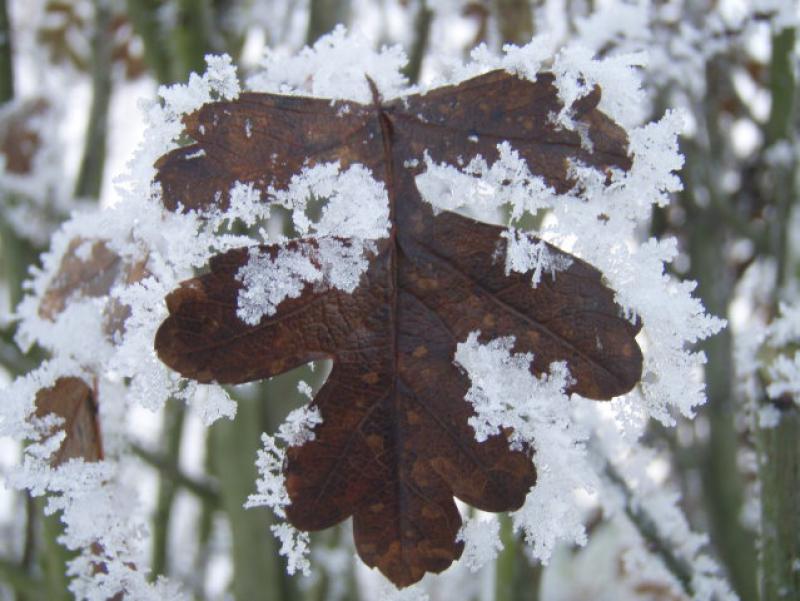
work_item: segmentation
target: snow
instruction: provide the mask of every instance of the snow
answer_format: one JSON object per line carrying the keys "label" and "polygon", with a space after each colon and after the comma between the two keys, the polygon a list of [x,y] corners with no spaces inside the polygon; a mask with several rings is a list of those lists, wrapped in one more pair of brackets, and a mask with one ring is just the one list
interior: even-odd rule
{"label": "snow", "polygon": [[252,91],[300,95],[309,95],[336,100],[351,100],[366,104],[371,103],[373,99],[367,76],[373,80],[385,100],[404,93],[407,87],[407,81],[400,71],[408,61],[400,45],[384,47],[378,52],[374,51],[372,43],[364,36],[357,33],[349,35],[344,27],[339,25],[329,34],[319,39],[311,48],[307,47],[294,56],[279,52],[267,51],[260,65],[260,71],[248,79],[247,84]]}
{"label": "snow", "polygon": [[[374,242],[388,235],[389,225],[388,195],[383,184],[374,179],[365,167],[356,164],[342,173],[337,163],[325,163],[302,171],[293,177],[286,190],[269,189],[270,201],[291,210],[295,227],[301,235],[315,234],[315,240],[300,240],[293,244],[279,247],[276,253],[254,247],[250,249],[249,260],[236,274],[241,283],[237,313],[245,323],[255,325],[265,316],[273,315],[283,300],[301,296],[307,284],[314,284],[316,290],[333,288],[351,293],[358,285],[361,276],[369,266],[368,258],[374,248]],[[326,198],[319,220],[311,221],[306,210],[309,198]],[[247,213],[239,207],[243,205],[241,193],[236,203],[238,214]]]}
{"label": "snow", "polygon": [[503,550],[503,545],[500,539],[499,529],[500,525],[498,520],[493,517],[485,518],[478,517],[465,519],[456,540],[465,542],[462,558],[472,573],[476,572],[496,558],[499,552]]}
{"label": "snow", "polygon": [[543,272],[547,274],[555,281],[557,272],[567,270],[574,262],[567,256],[554,254],[543,240],[535,241],[526,234],[514,228],[510,228],[500,235],[507,240],[505,272],[507,276],[512,272],[524,273],[532,272],[532,284],[535,288],[541,280]]}
{"label": "snow", "polygon": [[[250,495],[244,506],[248,508],[263,506],[269,507],[278,518],[285,519],[285,507],[291,502],[285,487],[283,471],[286,447],[301,445],[305,442],[314,439],[313,428],[321,423],[321,416],[317,408],[302,407],[290,412],[274,437],[262,433],[263,448],[259,450],[256,462],[259,477],[256,483],[257,493]],[[271,530],[281,544],[279,553],[287,558],[287,570],[290,575],[298,571],[306,575],[310,575],[310,563],[308,559],[310,539],[308,533],[299,531],[286,521],[271,526]]]}
{"label": "snow", "polygon": [[473,332],[464,343],[458,344],[455,360],[466,372],[472,384],[465,398],[474,407],[475,415],[468,420],[479,442],[502,431],[511,432],[509,440],[511,447],[517,449],[529,448],[534,450],[534,463],[537,469],[537,482],[528,495],[522,508],[513,514],[515,528],[523,530],[535,558],[547,563],[558,541],[562,540],[581,545],[586,541],[581,509],[577,502],[576,492],[592,493],[597,485],[596,477],[584,458],[586,442],[589,432],[569,414],[570,400],[563,390],[572,382],[566,364],[553,362],[548,373],[538,377],[531,373],[532,354],[512,353],[514,337],[495,339],[484,345],[478,341],[479,332]]}

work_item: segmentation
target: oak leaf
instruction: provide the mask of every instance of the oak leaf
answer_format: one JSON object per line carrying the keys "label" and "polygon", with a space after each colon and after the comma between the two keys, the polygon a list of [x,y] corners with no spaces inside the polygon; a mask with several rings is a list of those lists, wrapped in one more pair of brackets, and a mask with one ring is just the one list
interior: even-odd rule
{"label": "oak leaf", "polygon": [[[530,275],[504,272],[505,229],[448,212],[434,213],[414,185],[425,154],[438,163],[461,165],[480,155],[490,162],[498,158],[497,144],[508,140],[533,172],[560,193],[572,188],[568,163],[577,161],[608,175],[612,169],[630,169],[625,132],[598,109],[599,87],[570,107],[575,130],[562,129],[552,117],[562,110],[552,74],[540,73],[535,83],[497,70],[459,84],[384,102],[373,84],[372,105],[250,92],[233,101],[207,104],[185,119],[186,131],[197,142],[167,154],[158,161],[158,177],[167,209],[227,207],[234,182],[249,182],[261,191],[286,188],[292,176],[304,167],[338,160],[342,168],[364,164],[388,191],[391,228],[388,238],[379,241],[357,288],[350,294],[329,286],[306,284],[299,296],[282,301],[275,312],[253,326],[237,318],[238,272],[248,261],[250,249],[237,249],[212,258],[209,273],[185,282],[166,298],[170,314],[158,331],[154,345],[162,361],[185,376],[203,382],[234,384],[271,377],[312,360],[333,359],[332,373],[312,402],[323,416],[312,441],[288,449],[285,469],[289,521],[302,531],[328,528],[352,515],[356,548],[362,559],[400,586],[412,585],[427,572],[441,572],[462,554],[463,543],[455,541],[461,522],[454,496],[481,510],[496,512],[519,509],[536,478],[530,449],[511,451],[503,433],[478,444],[468,421],[473,409],[464,399],[470,382],[453,362],[456,345],[478,329],[483,341],[513,334],[517,352],[533,352],[532,371],[543,375],[554,361],[566,361],[574,381],[568,391],[603,400],[629,391],[640,377],[642,357],[634,338],[640,326],[626,319],[596,268],[547,244],[557,263],[570,266],[532,287]],[[259,248],[263,257],[318,243],[309,237]]]}

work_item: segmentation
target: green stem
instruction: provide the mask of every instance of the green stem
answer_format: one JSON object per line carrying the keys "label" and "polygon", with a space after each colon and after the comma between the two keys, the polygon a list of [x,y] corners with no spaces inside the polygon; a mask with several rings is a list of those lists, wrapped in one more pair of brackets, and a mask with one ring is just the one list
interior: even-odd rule
{"label": "green stem", "polygon": [[761,601],[785,601],[800,598],[800,412],[796,406],[782,412],[780,422],[775,428],[758,429],[758,441],[761,458],[759,473],[762,488],[761,503],[761,552],[760,557]]}
{"label": "green stem", "polygon": [[173,399],[166,404],[164,411],[162,442],[165,448],[165,464],[174,469],[165,469],[159,470],[159,487],[156,507],[153,519],[153,530],[152,565],[150,577],[154,580],[159,576],[167,573],[168,565],[168,540],[172,509],[178,485],[176,474],[180,474],[179,466],[179,456],[185,416],[185,406]]}
{"label": "green stem", "polygon": [[[201,498],[201,511],[198,521],[197,530],[198,552],[196,556],[195,567],[195,572],[199,574],[203,574],[207,573],[208,564],[211,553],[210,545],[213,533],[214,517],[221,504],[219,500],[218,492],[214,502],[206,498]],[[212,437],[208,435],[205,441],[206,452],[205,461],[205,472],[209,474],[213,473],[213,454]]]}
{"label": "green stem", "polygon": [[[758,428],[757,435],[759,458],[759,475],[761,486],[761,548],[759,569],[761,585],[761,601],[781,601],[800,598],[800,494],[800,410],[794,399],[782,410],[779,423],[774,428]],[[768,144],[792,139],[796,88],[794,65],[795,29],[786,29],[773,37],[770,79],[772,106],[765,133]],[[798,192],[795,166],[777,166],[773,171],[773,187],[775,215],[771,251],[777,265],[777,280],[772,302],[772,315],[776,313],[779,296],[788,275],[791,251],[789,241],[790,216]]]}
{"label": "green stem", "polygon": [[84,152],[75,189],[75,197],[98,199],[100,195],[106,154],[108,121],[112,84],[111,78],[112,60],[112,39],[110,34],[111,10],[107,2],[95,0],[95,21],[92,42],[92,89],[93,93],[89,116]]}
{"label": "green stem", "polygon": [[417,83],[419,79],[424,56],[427,50],[430,36],[430,31],[434,15],[434,11],[428,6],[426,0],[420,0],[418,11],[415,18],[415,37],[409,53],[409,61],[404,70],[404,74],[412,84]]}
{"label": "green stem", "polygon": [[[770,68],[770,84],[772,103],[768,122],[765,127],[765,136],[769,145],[782,141],[788,142],[792,136],[796,88],[794,65],[795,29],[789,28],[774,36],[772,42],[772,54]],[[789,250],[789,220],[797,189],[796,171],[791,167],[777,166],[773,171],[773,183],[775,215],[772,224],[773,255],[777,263],[777,274],[776,289],[780,290],[785,282],[790,255]]]}
{"label": "green stem", "polygon": [[350,0],[310,0],[309,13],[309,19],[306,37],[306,42],[309,46],[316,42],[319,38],[333,30],[337,24],[341,24],[348,25],[351,11]]}
{"label": "green stem", "polygon": [[7,4],[6,0],[0,0],[0,104],[10,101],[14,98],[13,59],[12,36],[12,30],[9,18]]}
{"label": "green stem", "polygon": [[201,73],[205,71],[205,55],[212,51],[211,37],[212,19],[210,0],[177,0],[177,13],[175,27],[169,36],[174,45],[173,78],[177,81],[186,80],[192,72]]}
{"label": "green stem", "polygon": [[23,568],[8,560],[4,559],[0,559],[0,582],[13,590],[18,595],[24,595],[27,599],[34,600],[43,600],[46,598],[41,581],[30,576]]}
{"label": "green stem", "polygon": [[503,549],[498,556],[495,562],[495,590],[494,601],[511,601],[513,588],[513,575],[514,557],[516,553],[516,542],[513,530],[513,526],[511,518],[506,514],[499,515],[500,525],[500,538],[503,545]]}
{"label": "green stem", "polygon": [[765,128],[767,147],[779,140],[789,139],[792,129],[792,123],[796,83],[795,81],[794,64],[795,57],[794,52],[796,33],[794,28],[786,28],[773,37],[770,67],[770,74],[771,106],[769,118]]}
{"label": "green stem", "polygon": [[[2,217],[0,212],[0,238],[2,242],[2,247],[5,277],[8,287],[9,301],[11,308],[15,307],[22,299],[24,293],[22,284],[27,277],[30,265],[34,264],[38,259],[41,249],[37,248],[28,240],[18,236],[14,229]],[[7,195],[4,200],[10,201]]]}
{"label": "green stem", "polygon": [[495,594],[494,601],[539,601],[542,572],[541,564],[531,564],[524,552],[524,545],[518,535],[514,532],[512,520],[508,514],[501,514],[498,519],[500,520],[500,537],[503,544],[503,549],[499,554],[495,563]]}
{"label": "green stem", "polygon": [[47,592],[47,601],[71,601],[71,595],[68,590],[68,580],[66,576],[66,564],[73,557],[73,553],[66,549],[56,541],[63,532],[63,526],[60,520],[60,512],[52,515],[43,515],[43,509],[46,502],[45,498],[41,497],[36,500],[37,509],[42,517],[41,522],[42,527],[41,534],[42,544],[40,548],[40,560]]}
{"label": "green stem", "polygon": [[136,32],[143,42],[144,56],[145,61],[153,72],[157,81],[162,84],[172,83],[171,60],[166,35],[162,28],[158,9],[161,5],[160,0],[127,0],[127,14]]}
{"label": "green stem", "polygon": [[[738,467],[739,433],[736,426],[736,413],[738,409],[733,388],[733,342],[730,329],[726,328],[700,345],[706,356],[705,375],[707,402],[700,412],[708,419],[709,431],[707,441],[699,443],[704,504],[709,521],[712,542],[730,578],[732,586],[741,599],[757,600],[755,535],[742,524],[741,516],[745,498],[744,479]],[[719,124],[719,105],[729,94],[731,85],[727,59],[720,57],[708,63],[706,70],[707,92],[701,109],[696,112],[702,119],[708,141],[707,149],[689,145],[690,149],[697,154],[697,160],[687,161],[683,176],[685,189],[680,198],[690,224],[687,240],[691,267],[690,278],[698,282],[697,294],[710,314],[726,318],[736,282],[736,276],[726,254],[727,244],[732,236],[719,212],[720,207],[732,202],[731,197],[720,186],[721,165],[725,165],[727,145]],[[711,197],[708,203],[698,203],[699,190]]]}
{"label": "green stem", "polygon": [[260,445],[261,399],[241,399],[238,403],[237,415],[234,421],[220,420],[211,429],[213,470],[220,483],[222,507],[226,513],[231,527],[233,568],[232,593],[235,601],[250,601],[256,599],[284,599],[281,574],[282,566],[278,560],[277,543],[269,528],[272,521],[271,512],[266,508],[256,508],[245,510],[243,506],[250,494],[254,492],[257,473],[254,463]]}

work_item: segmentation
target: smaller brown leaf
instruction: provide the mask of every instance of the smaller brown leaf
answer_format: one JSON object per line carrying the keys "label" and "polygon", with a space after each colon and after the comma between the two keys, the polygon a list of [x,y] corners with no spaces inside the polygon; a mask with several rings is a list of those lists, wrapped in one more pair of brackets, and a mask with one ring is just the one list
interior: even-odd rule
{"label": "smaller brown leaf", "polygon": [[35,124],[36,120],[44,115],[50,108],[49,102],[42,98],[36,98],[14,104],[5,109],[0,120],[0,152],[5,158],[5,171],[17,175],[25,175],[31,172],[34,157],[41,146],[41,136]]}
{"label": "smaller brown leaf", "polygon": [[85,42],[97,34],[96,29],[102,25],[105,41],[110,47],[111,58],[115,66],[122,66],[126,79],[132,80],[142,75],[146,69],[140,41],[126,13],[114,7],[114,3],[108,4],[112,14],[100,24],[96,16],[81,9],[81,3],[70,0],[48,0],[44,7],[45,17],[39,27],[37,34],[39,44],[45,51],[50,62],[57,64],[67,64],[82,72],[89,72],[92,68],[91,46]]}
{"label": "smaller brown leaf", "polygon": [[103,459],[102,441],[97,416],[97,406],[93,390],[81,379],[76,377],[63,377],[58,379],[52,387],[43,389],[38,392],[35,400],[36,410],[35,415],[40,418],[50,414],[55,414],[64,420],[63,428],[66,434],[61,446],[51,459],[51,466],[56,467],[73,458],[81,458],[87,461],[98,461]]}
{"label": "smaller brown leaf", "polygon": [[[42,297],[38,311],[40,317],[53,321],[63,311],[70,300],[77,297],[99,298],[108,295],[113,287],[120,283],[131,284],[140,281],[149,275],[146,265],[147,257],[134,262],[127,262],[115,252],[109,248],[104,240],[97,240],[93,242],[81,237],[76,237],[69,244],[62,258],[60,266]],[[124,324],[130,314],[130,307],[113,297],[105,307],[103,329],[109,337],[124,332]],[[89,253],[79,251],[84,244],[92,244]]]}
{"label": "smaller brown leaf", "polygon": [[88,258],[78,251],[82,246],[90,242],[84,238],[78,237],[70,242],[59,267],[43,296],[38,311],[40,316],[53,321],[64,309],[69,299],[77,295],[88,297],[100,297],[108,293],[121,272],[121,261],[119,256],[108,248],[103,240],[93,242]]}

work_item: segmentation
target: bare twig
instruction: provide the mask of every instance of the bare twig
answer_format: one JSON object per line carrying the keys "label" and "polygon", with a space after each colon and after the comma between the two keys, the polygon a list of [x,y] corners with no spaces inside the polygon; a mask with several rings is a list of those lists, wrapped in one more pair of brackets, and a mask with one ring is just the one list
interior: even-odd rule
{"label": "bare twig", "polygon": [[158,470],[179,485],[199,498],[214,503],[219,503],[219,492],[218,488],[214,482],[207,480],[201,480],[191,477],[183,472],[171,457],[167,457],[134,444],[130,450],[145,462]]}

